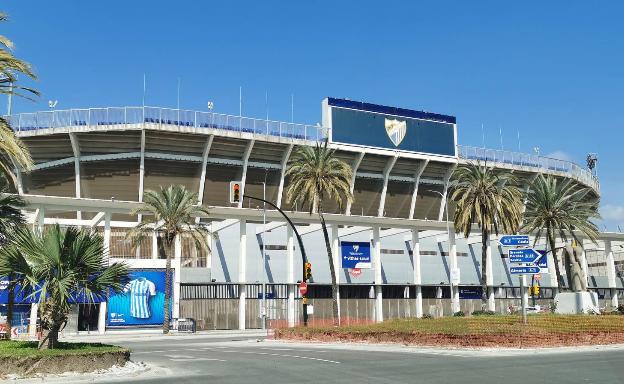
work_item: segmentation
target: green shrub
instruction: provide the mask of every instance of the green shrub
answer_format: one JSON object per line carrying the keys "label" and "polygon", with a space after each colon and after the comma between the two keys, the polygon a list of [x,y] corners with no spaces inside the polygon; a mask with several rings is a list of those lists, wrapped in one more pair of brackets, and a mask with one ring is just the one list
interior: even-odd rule
{"label": "green shrub", "polygon": [[461,310],[456,312],[452,315],[455,317],[465,317],[465,313]]}
{"label": "green shrub", "polygon": [[624,314],[624,305],[619,305],[617,308],[617,312],[619,312],[619,314]]}
{"label": "green shrub", "polygon": [[472,316],[489,316],[496,315],[496,312],[489,310],[478,310],[473,312],[472,311]]}

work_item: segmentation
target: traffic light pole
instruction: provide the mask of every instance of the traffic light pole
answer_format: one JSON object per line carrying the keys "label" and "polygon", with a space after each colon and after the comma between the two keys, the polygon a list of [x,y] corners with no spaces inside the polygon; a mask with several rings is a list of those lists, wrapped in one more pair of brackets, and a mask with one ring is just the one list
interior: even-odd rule
{"label": "traffic light pole", "polygon": [[[308,260],[306,254],[304,246],[300,235],[297,230],[296,226],[294,224],[286,214],[278,207],[274,204],[264,199],[247,195],[243,195],[243,199],[246,198],[254,200],[260,201],[271,206],[276,209],[279,213],[283,215],[293,230],[297,238],[301,252],[302,256],[302,281],[307,283],[305,266]],[[307,305],[305,302],[303,305],[303,314],[304,326],[307,326],[308,320]],[[304,296],[304,300],[307,296],[307,292]]]}

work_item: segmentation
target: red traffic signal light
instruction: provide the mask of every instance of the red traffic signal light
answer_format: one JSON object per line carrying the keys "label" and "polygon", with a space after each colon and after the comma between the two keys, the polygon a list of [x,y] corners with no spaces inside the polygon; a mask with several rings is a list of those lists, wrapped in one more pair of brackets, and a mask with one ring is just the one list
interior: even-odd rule
{"label": "red traffic signal light", "polygon": [[304,276],[305,280],[309,280],[312,276],[312,266],[310,262],[306,262],[304,266]]}
{"label": "red traffic signal light", "polygon": [[240,202],[241,196],[241,183],[236,181],[232,181],[231,183],[230,181],[230,202],[232,203],[236,203]]}

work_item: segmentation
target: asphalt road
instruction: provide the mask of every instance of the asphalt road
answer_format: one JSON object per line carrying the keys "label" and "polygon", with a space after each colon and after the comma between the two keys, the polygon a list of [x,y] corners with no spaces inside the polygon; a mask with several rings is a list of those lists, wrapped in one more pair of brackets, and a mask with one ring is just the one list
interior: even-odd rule
{"label": "asphalt road", "polygon": [[153,369],[140,375],[114,379],[98,378],[97,382],[165,383],[169,384],[196,383],[269,383],[273,384],[286,383],[455,383],[504,384],[523,383],[624,383],[624,347],[541,352],[442,350],[420,349],[397,346],[381,346],[298,344],[240,338],[191,337],[139,338],[114,342],[132,348],[132,360],[148,363]]}

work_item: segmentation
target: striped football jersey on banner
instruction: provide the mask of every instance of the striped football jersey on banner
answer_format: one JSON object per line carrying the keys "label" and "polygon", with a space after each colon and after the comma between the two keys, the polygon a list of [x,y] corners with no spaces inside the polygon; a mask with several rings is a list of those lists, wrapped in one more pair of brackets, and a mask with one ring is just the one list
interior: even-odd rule
{"label": "striped football jersey on banner", "polygon": [[149,304],[149,298],[156,295],[156,288],[154,283],[142,277],[141,277],[129,282],[125,287],[124,292],[130,292],[130,315],[135,318],[145,319],[151,317],[151,312]]}

